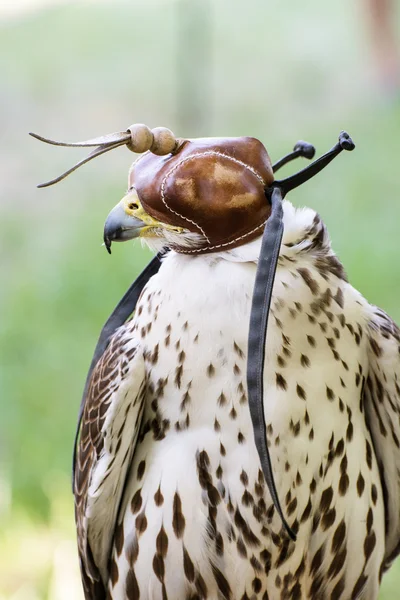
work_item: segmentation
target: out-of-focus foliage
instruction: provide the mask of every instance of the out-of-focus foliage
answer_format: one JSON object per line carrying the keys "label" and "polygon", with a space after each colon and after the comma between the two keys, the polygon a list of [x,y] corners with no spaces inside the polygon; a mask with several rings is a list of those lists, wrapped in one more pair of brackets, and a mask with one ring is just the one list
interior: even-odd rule
{"label": "out-of-focus foliage", "polygon": [[[327,4],[312,0],[304,4],[259,0],[161,0],[144,2],[76,3],[0,20],[0,228],[1,273],[0,472],[0,599],[29,600],[80,598],[69,477],[73,437],[81,391],[98,333],[108,314],[150,255],[136,243],[116,246],[110,258],[101,246],[102,225],[109,210],[125,192],[127,170],[133,157],[123,148],[97,160],[54,188],[36,190],[35,183],[58,174],[83,156],[79,150],[46,147],[27,137],[28,130],[65,140],[83,139],[128,127],[133,122],[170,126],[178,136],[221,135],[255,135],[265,142],[274,160],[287,152],[299,137],[313,142],[321,152],[334,144],[339,130],[346,127],[358,145],[354,154],[342,156],[324,173],[291,196],[293,203],[317,208],[328,225],[334,244],[353,283],[371,301],[378,304],[399,320],[400,185],[398,164],[400,131],[400,95],[384,96],[375,87],[369,66],[372,60],[361,5],[341,0]],[[400,566],[396,565],[385,579],[380,600],[398,598]]]}

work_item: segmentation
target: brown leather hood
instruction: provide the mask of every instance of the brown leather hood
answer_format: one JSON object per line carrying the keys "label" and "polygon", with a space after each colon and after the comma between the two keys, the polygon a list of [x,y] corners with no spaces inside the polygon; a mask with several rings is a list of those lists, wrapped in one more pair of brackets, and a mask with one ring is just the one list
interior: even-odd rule
{"label": "brown leather hood", "polygon": [[221,248],[228,249],[245,243],[262,234],[264,224],[270,215],[270,206],[265,195],[265,190],[274,180],[272,166],[266,149],[259,140],[249,137],[234,138],[202,138],[182,141],[174,152],[165,156],[157,156],[149,152],[138,159],[131,169],[129,185],[135,187],[144,209],[154,218],[170,225],[178,226],[203,235],[206,240],[198,250],[175,249],[180,252],[193,253],[211,252]]}

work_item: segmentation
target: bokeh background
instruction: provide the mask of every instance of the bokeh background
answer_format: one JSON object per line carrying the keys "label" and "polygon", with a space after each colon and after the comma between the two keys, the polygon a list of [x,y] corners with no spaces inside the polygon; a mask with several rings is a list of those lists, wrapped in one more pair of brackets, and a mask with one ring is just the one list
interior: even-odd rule
{"label": "bokeh background", "polygon": [[[400,81],[384,72],[366,0],[283,2],[279,0],[190,0],[102,1],[0,0],[0,313],[0,600],[66,600],[82,598],[76,557],[70,477],[72,446],[79,401],[92,352],[102,324],[150,255],[137,244],[116,245],[110,258],[101,246],[103,222],[108,212],[125,193],[128,168],[133,157],[124,147],[100,158],[55,187],[38,191],[35,185],[62,172],[85,154],[79,150],[48,147],[28,137],[29,130],[69,142],[127,128],[132,122],[169,126],[179,137],[255,135],[265,143],[273,160],[288,152],[298,139],[312,141],[321,153],[333,145],[341,128],[348,130],[358,145],[355,153],[342,155],[324,173],[292,194],[291,202],[316,208],[329,226],[334,247],[347,268],[352,283],[368,298],[400,321],[400,181],[399,177]],[[400,566],[398,562],[384,579],[380,600],[392,600],[400,597]],[[395,7],[391,19],[395,36],[399,35],[400,7]]]}

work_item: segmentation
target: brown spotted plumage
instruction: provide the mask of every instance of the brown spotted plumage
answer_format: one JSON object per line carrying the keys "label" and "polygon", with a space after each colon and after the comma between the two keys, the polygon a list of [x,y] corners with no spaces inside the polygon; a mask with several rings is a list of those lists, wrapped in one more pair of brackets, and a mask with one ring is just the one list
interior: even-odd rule
{"label": "brown spotted plumage", "polygon": [[284,202],[284,234],[274,286],[266,347],[264,406],[268,442],[278,492],[287,521],[298,537],[295,543],[288,538],[268,492],[253,439],[246,384],[247,340],[251,299],[260,239],[230,250],[194,257],[171,252],[143,291],[132,320],[117,331],[93,373],[87,394],[77,456],[75,490],[79,549],[86,600],[246,600],[377,599],[381,577],[400,551],[400,332],[386,313],[370,305],[348,282],[340,262],[332,252],[325,227],[318,216],[308,208],[300,212]]}

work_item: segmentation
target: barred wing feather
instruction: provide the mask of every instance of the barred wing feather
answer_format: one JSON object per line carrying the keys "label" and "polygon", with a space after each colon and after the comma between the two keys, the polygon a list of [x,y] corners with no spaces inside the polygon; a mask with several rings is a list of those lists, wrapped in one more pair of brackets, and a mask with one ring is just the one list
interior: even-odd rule
{"label": "barred wing feather", "polygon": [[364,401],[366,421],[372,436],[375,454],[377,458],[380,474],[385,506],[385,554],[382,566],[383,571],[387,570],[400,551],[400,330],[388,315],[379,308],[373,307],[373,315],[368,325],[369,343],[369,373],[365,386]]}
{"label": "barred wing feather", "polygon": [[75,492],[75,507],[81,568],[86,600],[103,600],[106,595],[107,569],[115,525],[126,476],[135,448],[143,411],[143,402],[145,383],[145,372],[143,355],[133,337],[129,323],[116,331],[106,350],[94,369],[87,392],[76,459]]}

